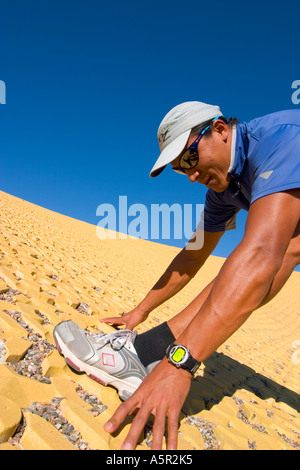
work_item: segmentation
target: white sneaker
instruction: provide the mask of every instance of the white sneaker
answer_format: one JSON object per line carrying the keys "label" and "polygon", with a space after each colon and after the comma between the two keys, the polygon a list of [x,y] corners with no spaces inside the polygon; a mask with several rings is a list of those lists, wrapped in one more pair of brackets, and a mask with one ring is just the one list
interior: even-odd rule
{"label": "white sneaker", "polygon": [[143,365],[139,359],[136,351],[134,347],[134,341],[137,333],[130,330],[119,330],[110,334],[93,334],[81,329],[74,321],[65,321],[58,324],[53,331],[53,335],[59,352],[64,356],[67,363],[78,372],[84,372],[90,377],[103,385],[111,385],[117,389],[121,399],[125,400],[131,396],[139,386],[149,372]]}

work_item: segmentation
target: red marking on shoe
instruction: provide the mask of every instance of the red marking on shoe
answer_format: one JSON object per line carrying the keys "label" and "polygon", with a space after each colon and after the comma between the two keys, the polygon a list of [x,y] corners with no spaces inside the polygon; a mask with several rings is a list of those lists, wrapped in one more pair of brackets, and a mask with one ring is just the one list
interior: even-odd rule
{"label": "red marking on shoe", "polygon": [[81,372],[80,368],[73,363],[69,358],[65,357],[66,362],[74,369],[78,372]]}
{"label": "red marking on shoe", "polygon": [[102,353],[102,361],[103,365],[113,367],[115,367],[115,359],[114,355],[106,353]]}
{"label": "red marking on shoe", "polygon": [[62,353],[62,350],[59,344],[58,343],[57,341],[56,344],[56,345],[60,353]]}
{"label": "red marking on shoe", "polygon": [[91,374],[88,374],[88,376],[102,385],[106,386],[107,384],[101,380],[97,377]]}

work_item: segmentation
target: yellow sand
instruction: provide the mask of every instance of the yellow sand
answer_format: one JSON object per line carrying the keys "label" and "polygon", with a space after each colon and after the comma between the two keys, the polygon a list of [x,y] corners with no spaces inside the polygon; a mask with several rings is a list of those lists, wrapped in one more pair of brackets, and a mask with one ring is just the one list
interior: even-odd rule
{"label": "yellow sand", "polygon": [[[13,310],[20,313],[23,321],[42,339],[54,345],[52,333],[54,326],[61,321],[70,318],[91,331],[113,331],[112,327],[100,323],[98,318],[120,314],[133,308],[154,284],[178,251],[176,248],[137,239],[98,239],[94,225],[63,216],[0,191],[1,224],[0,229],[0,293],[5,294],[0,303],[0,344],[5,354],[0,367],[0,449],[68,449],[76,447],[59,432],[52,423],[28,410],[32,403],[48,403],[55,397],[63,398],[59,405],[62,416],[80,432],[80,438],[92,449],[119,449],[128,430],[128,423],[119,434],[113,437],[103,431],[103,424],[121,402],[113,388],[100,385],[84,375],[74,374],[55,349],[42,361],[41,372],[51,384],[17,374],[12,368],[31,348],[27,330],[8,313]],[[300,449],[299,379],[300,367],[300,272],[294,272],[287,284],[272,302],[253,313],[246,323],[203,365],[194,381],[181,418],[179,430],[179,448],[188,450],[209,448],[222,449]],[[142,332],[168,319],[181,310],[217,275],[224,259],[211,256],[201,271],[183,291],[153,312],[148,320],[136,329]],[[97,396],[108,409],[96,416],[90,413],[91,406],[76,393],[79,385],[91,395]],[[26,423],[22,438],[18,444],[12,438],[23,414]],[[142,436],[138,448],[148,450],[147,440]],[[85,314],[76,309],[81,302],[87,304]],[[8,288],[18,292],[8,298]]]}

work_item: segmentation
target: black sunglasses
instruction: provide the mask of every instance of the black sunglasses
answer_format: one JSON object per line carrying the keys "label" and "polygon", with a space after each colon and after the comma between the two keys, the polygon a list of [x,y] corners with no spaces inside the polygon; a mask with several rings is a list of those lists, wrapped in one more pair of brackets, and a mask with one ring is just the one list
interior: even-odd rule
{"label": "black sunglasses", "polygon": [[[177,167],[172,167],[173,170],[180,174],[186,174],[186,170],[189,169],[194,168],[197,164],[199,160],[198,149],[198,145],[201,139],[207,130],[210,128],[211,124],[205,128],[200,134],[197,138],[188,148],[181,157],[179,162],[179,166]],[[215,117],[212,122],[218,119],[220,116]]]}

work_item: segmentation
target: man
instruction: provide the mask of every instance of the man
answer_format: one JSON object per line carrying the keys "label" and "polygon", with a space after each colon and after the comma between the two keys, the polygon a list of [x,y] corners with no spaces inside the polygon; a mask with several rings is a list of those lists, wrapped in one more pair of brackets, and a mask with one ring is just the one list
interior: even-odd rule
{"label": "man", "polygon": [[[170,163],[175,170],[186,175],[192,183],[199,182],[208,188],[203,216],[199,230],[205,231],[203,247],[192,250],[192,241],[180,252],[139,306],[123,316],[102,319],[106,322],[125,325],[128,329],[107,335],[86,336],[73,322],[64,322],[55,328],[54,335],[58,346],[71,366],[84,371],[97,380],[116,387],[124,401],[104,427],[107,432],[114,433],[129,414],[136,414],[122,449],[133,449],[151,413],[155,416],[152,448],[160,450],[167,417],[168,449],[176,449],[179,414],[189,391],[191,380],[200,363],[205,360],[242,325],[253,311],[276,295],[300,261],[300,110],[278,112],[240,125],[233,119],[226,121],[218,107],[199,102],[188,102],[175,107],[164,117],[158,131],[161,154],[150,173],[154,178]],[[225,262],[216,278],[177,316],[150,331],[137,336],[130,330],[146,318],[152,310],[182,289],[204,264],[225,231],[234,228],[236,214],[241,208],[249,210],[243,239]]]}

